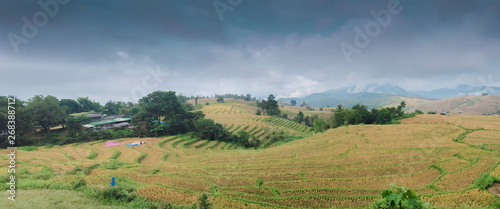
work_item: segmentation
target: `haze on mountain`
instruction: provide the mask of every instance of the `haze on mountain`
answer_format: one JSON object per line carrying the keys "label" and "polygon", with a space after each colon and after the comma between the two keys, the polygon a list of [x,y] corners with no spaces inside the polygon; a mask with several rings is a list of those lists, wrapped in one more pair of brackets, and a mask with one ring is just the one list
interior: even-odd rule
{"label": "haze on mountain", "polygon": [[[347,1],[302,0],[286,1],[243,1],[239,4],[230,5],[222,1],[228,10],[214,7],[214,1],[102,1],[98,0],[80,1],[57,1],[57,6],[40,5],[38,0],[22,1],[1,1],[0,6],[0,63],[0,95],[15,95],[25,100],[37,94],[52,95],[61,98],[89,97],[102,103],[111,100],[134,101],[148,93],[157,90],[172,90],[185,95],[244,94],[265,98],[271,93],[278,97],[300,97],[333,89],[388,83],[416,94],[426,91],[462,85],[500,87],[500,43],[500,2],[488,0],[470,1],[465,0],[427,1]],[[369,41],[360,46],[356,42],[364,35],[369,34]],[[346,46],[357,47],[353,52],[346,54]]]}
{"label": "haze on mountain", "polygon": [[413,98],[430,101],[455,97],[493,95],[500,95],[500,88],[491,86],[477,86],[461,85],[451,88],[444,88],[427,91],[408,91],[401,87],[395,85],[387,84],[380,85],[376,84],[368,84],[370,85],[356,86],[352,86],[315,93],[303,97],[281,98],[280,101],[288,104],[291,100],[295,100],[298,104],[302,104],[304,102],[308,105],[318,107],[343,105],[349,107],[358,104],[364,104],[371,108],[375,108],[388,105],[396,104],[402,101],[400,97],[409,98]]}

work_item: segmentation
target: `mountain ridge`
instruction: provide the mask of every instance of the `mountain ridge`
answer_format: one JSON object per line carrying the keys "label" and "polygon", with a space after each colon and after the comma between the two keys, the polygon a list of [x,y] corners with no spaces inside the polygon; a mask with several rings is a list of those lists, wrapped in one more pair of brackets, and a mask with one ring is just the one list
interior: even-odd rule
{"label": "mountain ridge", "polygon": [[[291,100],[296,100],[298,106],[305,102],[308,106],[325,107],[332,107],[340,104],[346,107],[350,107],[356,104],[361,104],[365,105],[369,108],[377,108],[383,106],[391,106],[398,104],[402,101],[415,100],[419,104],[423,104],[435,101],[445,100],[443,104],[448,103],[445,99],[460,97],[466,97],[468,98],[457,99],[466,103],[466,100],[479,96],[496,95],[500,94],[500,87],[486,86],[479,86],[461,85],[451,88],[444,88],[427,91],[408,91],[403,88],[396,85],[388,84],[370,84],[361,86],[352,86],[336,89],[331,89],[323,92],[315,93],[299,98],[282,98],[278,100],[282,103],[289,104]],[[486,108],[476,107],[477,110],[470,110],[464,111],[476,114],[495,114],[495,108],[500,110],[500,97],[491,97],[492,102],[486,102],[483,104],[495,107],[493,108]],[[439,101],[435,105],[425,106],[421,106],[421,109],[431,111],[439,111],[450,112],[451,109],[447,110],[439,108]],[[460,113],[465,112],[458,109],[451,112]],[[483,109],[486,111],[481,111],[478,109]]]}

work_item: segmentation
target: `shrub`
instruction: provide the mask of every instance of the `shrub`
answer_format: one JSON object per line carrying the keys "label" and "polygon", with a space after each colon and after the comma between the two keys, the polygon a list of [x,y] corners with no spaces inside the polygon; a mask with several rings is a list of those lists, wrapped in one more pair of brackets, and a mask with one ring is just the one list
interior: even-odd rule
{"label": "shrub", "polygon": [[474,181],[474,185],[479,188],[483,190],[485,190],[490,186],[496,181],[499,181],[499,179],[494,176],[491,176],[487,174],[484,174],[479,177],[479,178]]}
{"label": "shrub", "polygon": [[198,200],[199,208],[202,209],[211,209],[212,207],[211,208],[211,203],[209,202],[208,197],[206,194],[202,194],[199,198]]}
{"label": "shrub", "polygon": [[422,201],[412,190],[408,189],[403,186],[398,186],[393,184],[389,189],[382,192],[382,199],[376,201],[372,208],[375,209],[419,209],[430,208],[429,204]]}
{"label": "shrub", "polygon": [[113,187],[109,187],[102,190],[98,189],[93,189],[91,197],[92,196],[96,198],[105,202],[113,203],[114,202],[120,202],[122,203],[127,202],[131,202],[137,199],[138,197],[134,192],[133,194],[134,189],[132,188],[124,188],[117,186]]}

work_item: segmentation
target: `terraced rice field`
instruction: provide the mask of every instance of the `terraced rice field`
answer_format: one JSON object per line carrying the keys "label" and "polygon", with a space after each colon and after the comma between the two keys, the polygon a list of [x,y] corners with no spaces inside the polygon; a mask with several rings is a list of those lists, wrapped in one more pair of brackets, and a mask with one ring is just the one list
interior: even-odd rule
{"label": "terraced rice field", "polygon": [[228,131],[235,133],[242,131],[247,132],[261,140],[271,132],[274,131],[284,131],[297,136],[305,136],[310,134],[310,128],[304,125],[288,120],[282,118],[265,116],[261,115],[256,115],[248,110],[248,105],[243,104],[236,101],[208,105],[203,107],[203,111],[206,115],[206,117],[224,125]]}
{"label": "terraced rice field", "polygon": [[[500,131],[500,116],[455,116],[423,115],[401,121],[399,125],[361,125],[341,127],[278,146],[256,150],[244,150],[222,142],[197,141],[185,136],[137,139],[121,139],[118,147],[102,147],[102,142],[46,148],[41,148],[37,151],[18,151],[19,163],[31,172],[37,172],[47,166],[60,176],[83,175],[88,185],[100,188],[108,186],[111,176],[117,177],[117,185],[133,182],[137,185],[136,193],[152,200],[183,204],[195,203],[200,194],[206,193],[215,208],[360,208],[367,207],[380,197],[380,192],[394,182],[412,189],[433,205],[444,208],[467,206],[474,208],[489,207],[500,198],[486,191],[474,188],[473,183],[480,175],[486,173],[500,178],[499,153],[452,141],[467,129],[485,129],[469,133],[463,141],[476,138],[495,139],[494,131]],[[288,124],[274,118],[245,113],[245,108],[232,104],[206,106],[207,116],[236,130],[243,129],[256,133],[262,127],[278,126],[298,134],[304,134],[306,130],[295,124]],[[113,161],[124,162],[124,166],[115,170],[97,166],[86,174],[73,174],[69,171],[77,166],[86,167]],[[123,144],[142,139],[146,144],[134,147],[127,147]],[[98,153],[94,158],[88,159],[92,152]],[[1,150],[3,156],[7,151]]]}

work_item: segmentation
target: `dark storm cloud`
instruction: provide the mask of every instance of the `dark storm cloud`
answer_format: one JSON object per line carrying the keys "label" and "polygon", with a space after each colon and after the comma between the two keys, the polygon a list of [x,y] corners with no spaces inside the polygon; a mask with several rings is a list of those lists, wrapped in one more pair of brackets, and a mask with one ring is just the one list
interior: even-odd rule
{"label": "dark storm cloud", "polygon": [[[368,22],[378,21],[370,13],[385,10],[393,0],[381,1],[253,1],[245,0],[223,13],[224,21],[220,20],[212,0],[200,1],[72,1],[60,6],[58,13],[48,21],[28,43],[19,45],[19,52],[15,53],[7,36],[9,31],[22,36],[23,16],[31,20],[36,12],[43,11],[36,1],[3,1],[0,5],[0,83],[1,94],[17,94],[25,98],[37,94],[51,94],[66,98],[88,95],[102,101],[130,96],[135,89],[158,90],[174,90],[187,95],[223,93],[250,93],[263,97],[270,93],[283,96],[298,96],[348,85],[361,85],[369,83],[394,83],[410,89],[436,88],[461,84],[483,84],[486,77],[490,78],[487,84],[496,84],[500,77],[498,69],[500,57],[500,1],[400,1],[401,13],[391,15],[390,23],[371,39],[369,44],[350,56],[350,63],[339,46],[343,42],[354,46],[355,26],[363,29]],[[148,67],[160,69],[168,75],[156,84],[148,78]],[[47,2],[56,0],[41,0]]]}

